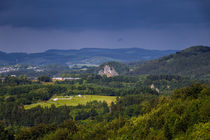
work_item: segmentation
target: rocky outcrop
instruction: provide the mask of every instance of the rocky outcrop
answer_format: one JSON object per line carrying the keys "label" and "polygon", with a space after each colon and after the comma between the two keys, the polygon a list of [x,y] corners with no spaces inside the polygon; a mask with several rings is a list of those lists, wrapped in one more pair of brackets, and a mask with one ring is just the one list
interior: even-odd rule
{"label": "rocky outcrop", "polygon": [[153,84],[149,87],[152,89],[158,92],[159,93],[160,92],[158,88],[155,88],[155,85]]}
{"label": "rocky outcrop", "polygon": [[102,76],[105,75],[108,77],[118,76],[119,75],[114,68],[109,66],[110,65],[105,65],[103,69],[98,72],[98,74]]}

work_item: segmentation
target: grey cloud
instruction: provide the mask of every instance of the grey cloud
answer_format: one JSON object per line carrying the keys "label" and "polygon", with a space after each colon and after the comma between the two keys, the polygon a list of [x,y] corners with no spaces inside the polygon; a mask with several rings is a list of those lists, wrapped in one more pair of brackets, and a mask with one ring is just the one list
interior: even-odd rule
{"label": "grey cloud", "polygon": [[48,49],[69,49],[92,48],[128,48],[135,47],[149,49],[181,49],[192,46],[199,45],[205,45],[209,46],[210,44],[209,38],[210,34],[210,29],[187,28],[181,29],[180,28],[160,29],[155,30],[153,29],[144,29],[122,30],[116,30],[112,31],[108,30],[107,31],[101,30],[89,30],[78,32],[72,32],[60,30],[49,31],[47,30],[37,30],[26,28],[18,28],[4,27],[0,27],[0,50],[8,52],[37,52],[44,51]]}
{"label": "grey cloud", "polygon": [[202,1],[194,0],[156,0],[158,1],[150,0],[4,0],[0,2],[1,7],[0,14],[0,25],[9,25],[15,27],[19,27],[44,28],[59,28],[80,30],[87,29],[116,29],[143,28],[147,27],[150,28],[154,27],[158,25],[167,26],[171,24],[183,23],[194,24],[199,24],[204,23],[209,24],[210,20],[209,16],[205,7],[210,3],[206,0]]}

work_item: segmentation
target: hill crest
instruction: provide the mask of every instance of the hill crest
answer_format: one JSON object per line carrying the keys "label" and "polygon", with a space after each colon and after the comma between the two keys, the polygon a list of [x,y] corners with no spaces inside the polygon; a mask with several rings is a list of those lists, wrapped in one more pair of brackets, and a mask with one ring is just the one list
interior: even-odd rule
{"label": "hill crest", "polygon": [[141,61],[150,60],[163,56],[176,52],[175,50],[168,50],[164,51],[156,50],[147,50],[139,48],[128,48],[116,49],[94,48],[82,48],[84,49],[76,50],[48,50],[44,52],[40,53],[29,53],[31,54],[23,53],[8,53],[0,52],[0,65],[4,65],[25,64],[43,65],[48,64],[65,64],[69,65],[76,64],[95,64],[99,65],[105,62],[112,61],[124,62]]}
{"label": "hill crest", "polygon": [[210,69],[210,47],[204,46],[194,46],[189,48],[188,48],[170,55],[159,58],[139,64],[131,74],[173,74],[196,77],[200,76],[209,75]]}

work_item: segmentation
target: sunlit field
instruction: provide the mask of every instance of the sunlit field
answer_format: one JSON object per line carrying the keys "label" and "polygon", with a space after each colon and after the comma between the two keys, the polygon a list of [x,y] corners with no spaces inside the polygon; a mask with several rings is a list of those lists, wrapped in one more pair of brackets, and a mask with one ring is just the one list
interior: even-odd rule
{"label": "sunlit field", "polygon": [[116,98],[116,96],[108,96],[92,95],[77,95],[73,96],[70,96],[66,97],[62,96],[55,96],[50,99],[51,100],[45,101],[44,101],[29,105],[25,105],[25,109],[30,109],[39,105],[42,107],[50,107],[53,103],[56,107],[65,105],[68,106],[75,106],[80,105],[78,104],[84,105],[88,102],[95,101],[99,101],[103,102],[103,101],[107,102],[108,106],[109,104],[110,106],[111,102],[115,102]]}

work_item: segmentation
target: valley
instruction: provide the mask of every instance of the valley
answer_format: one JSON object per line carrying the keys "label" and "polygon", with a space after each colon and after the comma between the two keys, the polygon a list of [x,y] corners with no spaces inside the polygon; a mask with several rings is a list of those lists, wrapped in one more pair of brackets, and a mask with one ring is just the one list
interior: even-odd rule
{"label": "valley", "polygon": [[151,60],[125,63],[112,61],[103,63],[98,66],[92,65],[85,67],[78,66],[73,68],[66,65],[52,64],[48,65],[32,65],[24,64],[8,65],[4,64],[1,68],[0,97],[0,138],[6,139],[27,140],[29,139],[34,140],[70,139],[77,140],[97,139],[101,140],[108,139],[167,139],[209,139],[210,116],[209,112],[210,90],[209,66],[210,62],[209,55],[209,47],[196,46],[165,56]]}
{"label": "valley", "polygon": [[0,0],[0,140],[210,140],[210,0],[79,0]]}

